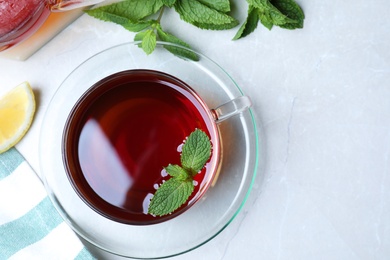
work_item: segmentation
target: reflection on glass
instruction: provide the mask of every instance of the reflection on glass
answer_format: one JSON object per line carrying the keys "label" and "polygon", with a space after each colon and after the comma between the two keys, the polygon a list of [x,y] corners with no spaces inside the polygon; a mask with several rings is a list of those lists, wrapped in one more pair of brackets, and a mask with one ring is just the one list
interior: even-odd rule
{"label": "reflection on glass", "polygon": [[103,199],[109,203],[120,207],[121,205],[125,204],[127,191],[129,190],[133,182],[131,174],[128,174],[127,170],[122,163],[120,158],[116,151],[96,120],[91,119],[86,122],[83,128],[80,136],[79,151],[80,164],[85,177],[92,189]]}

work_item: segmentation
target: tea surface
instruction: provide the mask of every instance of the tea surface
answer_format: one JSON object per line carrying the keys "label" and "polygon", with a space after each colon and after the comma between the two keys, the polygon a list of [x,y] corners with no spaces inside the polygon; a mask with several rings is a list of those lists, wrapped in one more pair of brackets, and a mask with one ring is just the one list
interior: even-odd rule
{"label": "tea surface", "polygon": [[[169,178],[163,168],[170,164],[180,164],[180,149],[183,142],[190,133],[197,128],[207,133],[213,142],[216,135],[206,112],[199,101],[185,89],[178,85],[173,81],[154,74],[130,71],[115,75],[104,82],[98,84],[100,89],[85,97],[81,106],[75,108],[73,122],[74,131],[68,133],[67,153],[69,165],[74,165],[73,173],[75,184],[86,201],[94,205],[95,210],[115,220],[133,224],[150,224],[171,218],[186,209],[187,203],[172,214],[164,217],[155,217],[147,214],[149,202],[159,184]],[[211,166],[207,166],[195,176],[195,191],[189,199],[197,199],[213,171]]]}

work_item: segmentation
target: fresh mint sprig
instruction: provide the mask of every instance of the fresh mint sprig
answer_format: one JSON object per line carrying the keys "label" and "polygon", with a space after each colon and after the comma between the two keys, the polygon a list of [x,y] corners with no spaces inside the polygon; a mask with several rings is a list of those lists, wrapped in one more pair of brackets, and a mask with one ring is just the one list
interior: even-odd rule
{"label": "fresh mint sprig", "polygon": [[[137,33],[135,36],[135,41],[141,41],[140,47],[144,50],[145,53],[150,54],[154,51],[158,40],[176,44],[189,48],[190,45],[162,28],[160,23],[165,9],[174,9],[179,15],[182,20],[202,29],[215,30],[224,30],[231,29],[239,25],[239,21],[230,14],[231,10],[230,0],[121,0],[123,1],[113,3],[85,11],[86,13],[98,19],[109,22],[113,22],[122,26],[129,31]],[[233,40],[242,38],[252,33],[256,29],[259,22],[270,30],[275,26],[287,29],[303,28],[304,13],[298,4],[293,0],[247,0],[248,10],[248,14],[246,19],[238,30]],[[192,52],[185,49],[166,45],[166,49],[179,57],[196,61],[200,58]]]}
{"label": "fresh mint sprig", "polygon": [[[158,40],[183,46],[187,48],[191,48],[189,44],[164,30],[160,24],[165,8],[174,8],[179,14],[182,20],[204,29],[211,29],[218,30],[229,29],[238,25],[238,21],[226,13],[230,8],[230,4],[229,0],[220,0],[216,1],[210,0],[125,0],[85,11],[89,15],[104,21],[113,22],[122,26],[129,31],[137,33],[134,38],[135,41],[141,41],[140,47],[144,50],[145,53],[150,54],[154,51]],[[188,51],[184,48],[166,45],[166,49],[179,57],[196,61],[200,59],[194,52]]]}
{"label": "fresh mint sprig", "polygon": [[181,166],[169,164],[165,169],[167,173],[172,177],[161,184],[152,198],[148,208],[148,213],[157,216],[161,216],[169,214],[176,210],[185,203],[194,191],[194,187],[193,178],[198,172],[202,170],[211,155],[211,143],[209,137],[201,130],[197,129],[191,133],[183,145],[181,156]]}

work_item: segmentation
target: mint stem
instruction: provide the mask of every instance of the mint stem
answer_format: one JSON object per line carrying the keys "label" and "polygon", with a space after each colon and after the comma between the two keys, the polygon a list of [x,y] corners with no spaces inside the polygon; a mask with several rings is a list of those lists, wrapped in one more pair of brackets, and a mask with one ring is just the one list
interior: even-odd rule
{"label": "mint stem", "polygon": [[157,21],[159,24],[161,20],[165,9],[165,6],[163,6],[160,11],[159,15],[157,19]]}

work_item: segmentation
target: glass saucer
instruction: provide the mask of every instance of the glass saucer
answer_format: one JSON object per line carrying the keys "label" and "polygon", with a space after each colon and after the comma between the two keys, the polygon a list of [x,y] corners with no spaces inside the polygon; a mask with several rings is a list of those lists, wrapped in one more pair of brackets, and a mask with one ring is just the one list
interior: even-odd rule
{"label": "glass saucer", "polygon": [[[246,201],[254,183],[260,181],[257,172],[259,164],[259,136],[254,118],[250,109],[219,124],[223,150],[221,169],[218,177],[199,201],[184,213],[170,220],[155,225],[129,225],[113,221],[97,213],[84,203],[74,190],[68,179],[63,166],[61,146],[63,129],[70,111],[79,98],[88,88],[101,79],[116,72],[132,69],[152,69],[170,74],[182,80],[192,87],[204,100],[210,108],[214,108],[244,94],[242,91],[226,72],[214,62],[202,54],[171,44],[159,42],[153,54],[147,56],[138,46],[138,42],[115,46],[93,56],[76,68],[64,81],[54,95],[47,109],[43,122],[39,146],[41,172],[46,189],[55,207],[70,227],[79,235],[96,246],[111,253],[132,258],[164,258],[187,252],[200,246],[212,239],[231,223],[240,211]],[[191,61],[173,55],[165,49],[173,46],[191,52],[199,57],[199,61]]]}

